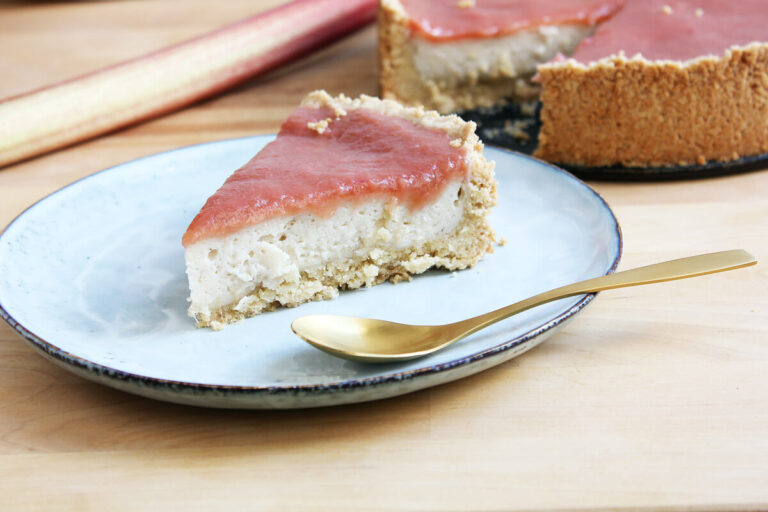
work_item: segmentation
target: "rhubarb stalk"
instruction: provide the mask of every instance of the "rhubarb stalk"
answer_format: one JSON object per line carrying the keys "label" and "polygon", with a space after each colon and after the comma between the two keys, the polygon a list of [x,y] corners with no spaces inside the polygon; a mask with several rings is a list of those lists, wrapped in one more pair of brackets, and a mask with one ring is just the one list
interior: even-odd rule
{"label": "rhubarb stalk", "polygon": [[217,93],[331,42],[371,22],[375,16],[378,0],[297,0],[287,4],[180,44],[80,77],[0,102],[0,167],[99,135],[118,128],[170,112]]}

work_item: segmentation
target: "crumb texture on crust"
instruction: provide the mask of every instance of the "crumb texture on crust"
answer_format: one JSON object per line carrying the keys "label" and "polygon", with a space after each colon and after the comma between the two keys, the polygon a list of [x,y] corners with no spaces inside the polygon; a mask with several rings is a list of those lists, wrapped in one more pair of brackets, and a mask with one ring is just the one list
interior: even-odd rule
{"label": "crumb texture on crust", "polygon": [[587,65],[571,60],[540,67],[542,90],[541,129],[536,157],[563,164],[595,167],[619,165],[630,167],[665,166],[703,164],[709,161],[726,161],[768,152],[768,43],[754,43],[745,47],[729,49],[722,57],[703,57],[682,63],[615,56]]}
{"label": "crumb texture on crust", "polygon": [[457,139],[471,151],[477,148],[482,151],[482,144],[475,132],[476,124],[470,121],[465,121],[457,115],[442,115],[435,111],[426,109],[423,105],[405,106],[398,101],[362,95],[357,98],[350,98],[343,95],[333,97],[323,90],[317,90],[308,94],[300,104],[320,108],[327,107],[333,109],[337,117],[345,115],[347,111],[363,108],[389,116],[396,116],[427,128],[443,131],[450,135],[453,139]]}

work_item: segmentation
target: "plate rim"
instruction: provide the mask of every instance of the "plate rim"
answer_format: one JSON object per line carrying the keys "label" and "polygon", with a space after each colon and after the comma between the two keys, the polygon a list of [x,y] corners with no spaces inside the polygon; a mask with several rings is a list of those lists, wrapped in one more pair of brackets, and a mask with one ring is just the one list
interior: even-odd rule
{"label": "plate rim", "polygon": [[[423,377],[466,366],[474,362],[489,358],[523,344],[553,329],[569,319],[593,301],[597,293],[587,294],[569,308],[553,318],[511,339],[467,356],[441,363],[410,370],[396,371],[370,377],[346,379],[330,383],[256,386],[200,383],[146,376],[110,367],[73,354],[44,339],[19,322],[6,310],[0,295],[0,316],[13,330],[20,337],[43,355],[67,369],[67,366],[118,382],[137,383],[150,388],[177,393],[255,395],[270,394],[323,393],[331,391],[344,390],[348,391]],[[14,224],[39,204],[71,187],[102,174],[148,159],[209,145],[221,144],[248,139],[272,138],[277,134],[271,133],[211,141],[181,147],[144,156],[103,169],[78,179],[44,196],[20,212],[0,233],[0,240]],[[616,255],[604,276],[615,272],[623,256],[623,235],[616,215],[602,196],[589,185],[567,170],[529,155],[503,147],[487,144],[486,146],[542,165],[572,181],[592,194],[608,213],[613,221],[616,239]]]}

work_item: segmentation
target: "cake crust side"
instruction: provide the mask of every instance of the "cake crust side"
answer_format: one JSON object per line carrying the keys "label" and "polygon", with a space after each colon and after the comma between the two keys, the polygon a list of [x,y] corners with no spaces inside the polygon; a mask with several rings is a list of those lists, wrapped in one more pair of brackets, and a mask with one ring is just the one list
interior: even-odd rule
{"label": "cake crust side", "polygon": [[380,0],[377,22],[378,45],[379,94],[382,98],[396,100],[406,105],[423,104],[420,100],[420,87],[411,55],[407,54],[405,50],[410,33],[408,25],[407,17],[402,6],[398,0]]}
{"label": "cake crust side", "polygon": [[722,57],[708,56],[681,63],[670,61],[650,61],[640,57],[614,56],[586,65],[571,60],[540,66],[542,89],[541,129],[536,157],[563,164],[595,167],[619,165],[630,167],[655,167],[702,164],[711,161],[731,161],[746,156],[768,152],[768,43],[754,43],[744,47],[732,47]]}

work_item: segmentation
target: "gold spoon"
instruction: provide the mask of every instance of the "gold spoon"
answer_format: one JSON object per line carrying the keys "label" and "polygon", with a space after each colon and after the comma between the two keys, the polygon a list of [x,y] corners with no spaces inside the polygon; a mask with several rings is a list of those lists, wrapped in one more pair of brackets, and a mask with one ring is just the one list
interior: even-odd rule
{"label": "gold spoon", "polygon": [[755,257],[743,250],[732,250],[678,259],[603,276],[556,288],[486,314],[449,324],[433,326],[408,325],[380,320],[330,315],[311,315],[298,318],[292,324],[292,330],[300,337],[314,346],[332,355],[355,361],[377,363],[394,362],[422,357],[446,347],[490,325],[533,307],[566,297],[596,292],[609,289],[648,284],[692,277],[746,267],[757,263]]}

